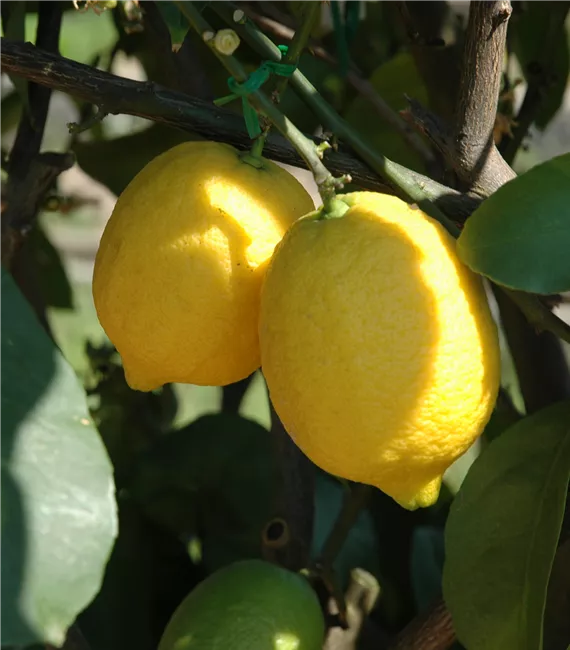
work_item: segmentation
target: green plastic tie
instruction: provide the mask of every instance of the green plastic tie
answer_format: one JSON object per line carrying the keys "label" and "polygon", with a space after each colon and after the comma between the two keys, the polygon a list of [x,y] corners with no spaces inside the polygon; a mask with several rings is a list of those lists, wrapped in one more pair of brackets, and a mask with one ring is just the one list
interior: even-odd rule
{"label": "green plastic tie", "polygon": [[[245,122],[250,139],[254,139],[261,134],[261,129],[257,112],[250,104],[248,100],[248,96],[262,87],[272,74],[285,77],[291,76],[295,71],[297,66],[293,64],[288,64],[277,62],[265,61],[254,71],[248,76],[247,80],[241,83],[237,82],[235,78],[230,77],[227,82],[230,90],[232,94],[213,101],[217,106],[221,106],[241,97]],[[288,47],[280,44],[279,48],[283,56],[287,53]]]}

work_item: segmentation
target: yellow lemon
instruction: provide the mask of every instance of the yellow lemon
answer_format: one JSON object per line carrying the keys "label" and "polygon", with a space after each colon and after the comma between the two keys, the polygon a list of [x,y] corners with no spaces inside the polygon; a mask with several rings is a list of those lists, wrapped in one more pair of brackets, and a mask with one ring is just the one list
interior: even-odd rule
{"label": "yellow lemon", "polygon": [[341,218],[322,219],[319,211],[297,221],[276,248],[261,291],[260,336],[262,367],[274,406],[287,431],[308,457],[324,470],[344,478],[378,487],[408,509],[434,504],[439,493],[442,474],[454,460],[464,453],[481,433],[494,407],[500,376],[498,336],[480,279],[457,260],[454,240],[436,221],[395,197],[369,192],[359,192],[339,197],[349,208]]}
{"label": "yellow lemon", "polygon": [[324,620],[317,596],[304,577],[261,560],[244,560],[227,566],[212,574],[202,582],[182,601],[167,625],[159,645],[160,650],[322,650],[325,631]]}
{"label": "yellow lemon", "polygon": [[204,385],[225,385],[246,377],[259,367],[260,358],[257,328],[261,282],[270,256],[286,230],[296,219],[314,208],[313,201],[299,182],[285,170],[263,158],[260,169],[248,164],[235,148],[225,144],[210,142],[188,142],[174,147],[151,161],[132,181],[119,198],[104,231],[96,257],[93,281],[93,296],[100,323],[122,357],[127,381],[132,388],[147,392],[171,381]]}

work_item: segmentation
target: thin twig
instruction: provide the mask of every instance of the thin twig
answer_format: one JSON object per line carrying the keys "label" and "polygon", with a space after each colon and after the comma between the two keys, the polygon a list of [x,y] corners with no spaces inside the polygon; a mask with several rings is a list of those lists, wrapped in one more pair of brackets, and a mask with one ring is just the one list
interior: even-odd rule
{"label": "thin twig", "polygon": [[[255,90],[248,95],[248,100],[252,106],[264,114],[270,121],[292,144],[311,170],[324,203],[331,199],[334,195],[335,190],[343,186],[343,179],[336,179],[325,166],[319,156],[314,143],[298,130],[295,126],[273,103],[261,90]],[[176,4],[191,26],[206,42],[218,59],[226,69],[238,82],[243,83],[248,79],[248,75],[239,61],[235,57],[224,54],[218,51],[213,38],[207,39],[206,36],[215,32],[192,2],[184,1],[178,1]]]}
{"label": "thin twig", "polygon": [[[401,135],[411,148],[422,157],[428,167],[435,163],[435,158],[431,150],[406,122],[401,118],[399,114],[390,107],[370,82],[362,77],[357,71],[349,69],[346,76],[347,82],[363,97],[368,101],[382,119]],[[261,27],[279,38],[286,40],[292,40],[295,31],[267,16],[260,15],[249,7],[244,9],[245,14]],[[339,66],[337,60],[329,52],[319,45],[310,42],[310,50],[317,57],[335,67]],[[214,5],[214,9],[219,9],[218,5]]]}
{"label": "thin twig", "polygon": [[347,611],[343,596],[338,584],[334,569],[334,563],[348,536],[366,504],[374,488],[366,484],[353,483],[343,501],[341,510],[334,523],[333,527],[326,540],[313,568],[314,573],[320,577],[329,590],[337,605],[341,621],[346,624]]}
{"label": "thin twig", "polygon": [[[321,8],[319,3],[315,2],[309,2],[306,7],[306,13],[302,24],[298,29],[294,31],[290,40],[291,43],[285,56],[282,62],[284,64],[297,66],[304,49],[305,49],[312,29],[314,18]],[[280,101],[285,91],[289,80],[289,77],[281,77],[276,83],[275,92]]]}
{"label": "thin twig", "polygon": [[322,566],[331,566],[342,548],[350,531],[367,503],[373,488],[369,485],[354,483],[351,487],[345,498],[340,512],[329,535],[326,540],[319,556],[318,563]]}
{"label": "thin twig", "polygon": [[[436,203],[431,201],[425,190],[425,184],[420,185],[408,169],[390,160],[370,145],[369,141],[340,116],[299,69],[292,75],[291,82],[299,96],[313,111],[323,123],[341,139],[347,141],[363,160],[375,171],[389,182],[400,189],[405,198],[418,204],[425,212],[438,221],[454,236],[458,235],[459,229],[442,211]],[[273,61],[281,61],[282,56],[278,48],[250,19],[232,24],[246,41],[263,57]],[[233,21],[233,15],[229,15],[233,3],[228,2],[218,9],[218,13],[224,12],[228,21]]]}
{"label": "thin twig", "polygon": [[[63,154],[49,154],[40,152],[51,94],[50,88],[31,83],[28,87],[29,109],[22,112],[14,144],[10,153],[2,219],[2,262],[9,268],[12,264],[26,237],[32,228],[41,203],[47,191],[61,172],[73,165],[73,157]],[[39,46],[51,52],[57,52],[62,15],[62,7],[56,3],[45,3],[40,5],[36,40]]]}
{"label": "thin twig", "polygon": [[[242,151],[251,148],[251,141],[244,127],[243,119],[235,113],[217,107],[198,98],[173,91],[151,82],[140,82],[120,77],[62,57],[48,53],[31,45],[2,39],[0,48],[3,69],[39,84],[61,91],[91,104],[103,103],[108,113],[134,115],[158,122],[215,140],[230,143]],[[326,152],[327,166],[334,175],[349,174],[356,185],[365,189],[401,195],[401,191],[394,185],[381,179],[370,167],[341,145],[338,150]],[[462,223],[480,203],[481,199],[460,193],[416,172],[402,168],[419,188],[447,214]],[[277,134],[270,134],[264,149],[265,157],[299,167],[306,167],[306,163],[287,140]],[[317,138],[312,139],[317,142],[322,142]]]}

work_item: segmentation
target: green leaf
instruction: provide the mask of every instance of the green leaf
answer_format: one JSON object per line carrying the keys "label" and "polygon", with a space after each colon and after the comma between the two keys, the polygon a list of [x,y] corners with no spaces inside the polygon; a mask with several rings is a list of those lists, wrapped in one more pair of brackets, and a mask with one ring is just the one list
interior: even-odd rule
{"label": "green leaf", "polygon": [[157,6],[168,29],[170,34],[172,50],[176,51],[180,48],[189,29],[188,22],[178,8],[173,2],[158,2]]}
{"label": "green leaf", "polygon": [[201,417],[182,429],[169,433],[145,454],[136,468],[130,489],[131,494],[151,518],[179,535],[197,534],[201,537],[204,561],[210,571],[239,557],[256,557],[260,550],[260,537],[263,527],[272,517],[274,491],[278,474],[274,459],[272,439],[268,431],[256,423],[234,414],[221,413]]}
{"label": "green leaf", "polygon": [[[423,162],[397,131],[380,116],[378,112],[364,96],[358,94],[347,110],[345,119],[365,137],[369,142],[390,159],[419,172],[425,171]],[[379,67],[372,75],[369,81],[385,102],[396,112],[407,107],[406,95],[418,100],[424,105],[428,104],[427,91],[411,54],[401,53]]]}
{"label": "green leaf", "polygon": [[435,599],[441,595],[441,585],[444,560],[444,536],[442,528],[420,525],[413,530],[411,557],[411,576],[415,602],[419,611],[424,611]]}
{"label": "green leaf", "polygon": [[76,140],[72,146],[79,165],[86,173],[99,182],[105,185],[116,195],[120,194],[139,171],[155,157],[169,148],[188,140],[196,139],[191,135],[163,125],[154,124],[145,130],[109,140],[85,141]]}
{"label": "green leaf", "polygon": [[[342,587],[346,589],[352,568],[358,567],[368,571],[381,581],[384,590],[385,582],[380,575],[377,534],[369,511],[365,508],[359,515],[355,523],[351,528],[343,545],[334,562],[334,568]],[[317,559],[341,509],[346,490],[338,480],[322,472],[315,472],[315,507],[314,528],[311,552],[313,558]]]}
{"label": "green leaf", "polygon": [[34,642],[43,642],[58,646],[63,643],[68,627],[99,590],[105,566],[117,532],[116,509],[112,469],[103,445],[88,415],[85,394],[74,373],[42,328],[9,274],[2,270],[2,427],[2,643],[9,645],[28,645]]}
{"label": "green leaf", "polygon": [[470,650],[542,650],[543,619],[548,582],[562,522],[570,472],[570,402],[566,401],[552,406],[520,421],[490,444],[473,465],[451,508],[446,528],[446,557],[443,580],[444,597],[451,614],[459,640]]}
{"label": "green leaf", "polygon": [[570,70],[569,43],[565,27],[565,20],[570,3],[566,1],[554,3],[524,2],[522,11],[514,13],[509,24],[509,34],[513,50],[520,63],[527,81],[532,83],[537,77],[543,97],[534,121],[540,129],[544,129],[560,108],[562,103]]}
{"label": "green leaf", "polygon": [[570,264],[568,258],[570,247],[570,154],[564,154],[535,167],[504,185],[485,201],[469,218],[458,240],[457,254],[471,269],[505,286],[520,290],[542,294],[550,294],[570,290]]}
{"label": "green leaf", "polygon": [[78,623],[89,644],[90,650],[123,650],[127,648],[135,648],[139,650],[154,650],[157,646],[152,632],[154,623],[153,580],[156,569],[156,559],[153,555],[152,544],[153,540],[149,525],[131,503],[126,500],[119,503],[119,534],[108,563],[101,589],[92,603],[81,613]]}
{"label": "green leaf", "polygon": [[54,246],[45,232],[44,228],[38,224],[31,232],[28,237],[27,242],[32,248],[32,254],[35,259],[37,268],[37,284],[46,305],[52,307],[62,309],[73,309],[73,296],[71,287],[59,252]]}

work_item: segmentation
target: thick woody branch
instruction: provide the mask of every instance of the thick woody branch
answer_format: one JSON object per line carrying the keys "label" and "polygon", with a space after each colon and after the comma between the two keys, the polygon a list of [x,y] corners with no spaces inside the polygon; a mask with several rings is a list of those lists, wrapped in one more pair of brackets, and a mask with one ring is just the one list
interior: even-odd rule
{"label": "thick woody branch", "polygon": [[455,169],[462,180],[472,189],[490,194],[516,175],[503,159],[494,144],[493,133],[501,82],[508,21],[512,10],[509,0],[471,2],[467,29],[460,88],[455,121]]}
{"label": "thick woody branch", "polygon": [[[2,69],[6,71],[98,106],[106,113],[136,115],[212,139],[229,143],[242,150],[250,149],[251,144],[241,116],[194,97],[173,91],[153,83],[133,81],[51,54],[31,45],[2,39],[1,44]],[[383,180],[366,164],[349,152],[348,148],[340,147],[338,151],[327,151],[326,156],[327,168],[335,175],[350,174],[354,184],[362,188],[389,193],[397,193],[396,189]],[[428,177],[410,171],[409,174],[444,212],[458,221],[464,221],[479,204],[480,199],[465,195],[434,181]],[[288,141],[280,135],[273,133],[268,137],[263,154],[271,159],[299,167],[307,166]]]}
{"label": "thick woody branch", "polygon": [[389,646],[388,650],[446,650],[452,646],[456,639],[450,614],[442,600],[438,600],[423,614],[416,618],[407,626],[403,630]]}
{"label": "thick woody branch", "polygon": [[510,0],[471,2],[459,91],[453,127],[447,126],[436,116],[417,102],[411,101],[409,110],[404,113],[404,117],[416,125],[442,152],[448,165],[455,171],[467,190],[476,195],[487,197],[516,175],[501,156],[494,143],[493,134],[501,80],[502,65],[505,48],[507,24],[511,11]]}

